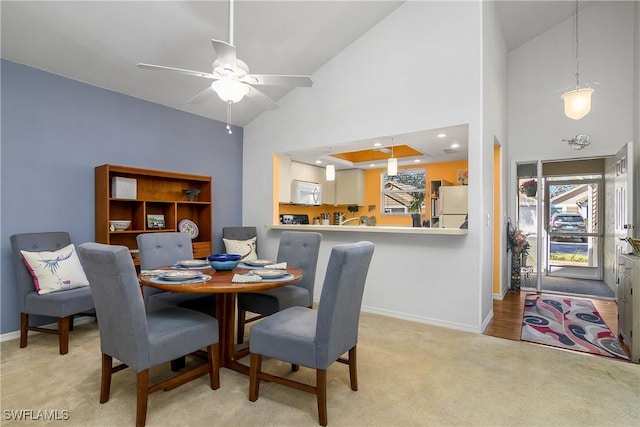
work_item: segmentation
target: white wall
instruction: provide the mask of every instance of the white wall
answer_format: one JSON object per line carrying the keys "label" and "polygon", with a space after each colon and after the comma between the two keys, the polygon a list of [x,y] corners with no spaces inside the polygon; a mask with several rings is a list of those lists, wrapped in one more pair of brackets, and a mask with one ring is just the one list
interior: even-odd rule
{"label": "white wall", "polygon": [[264,113],[244,129],[244,224],[258,225],[261,253],[275,254],[279,233],[265,230],[261,225],[274,223],[271,211],[273,188],[271,178],[273,152],[326,145],[465,123],[469,124],[470,228],[468,236],[420,236],[341,233],[324,232],[316,283],[316,297],[320,296],[321,286],[331,247],[336,244],[364,239],[373,241],[376,245],[363,303],[365,309],[459,329],[479,331],[482,323],[481,300],[492,295],[481,295],[481,282],[487,280],[485,269],[491,269],[490,260],[480,258],[481,238],[485,233],[482,219],[489,207],[483,208],[486,160],[481,114],[481,26],[479,2],[411,2],[404,4],[315,73],[313,89],[295,89],[280,101],[281,107],[278,111]]}
{"label": "white wall", "polygon": [[[578,121],[567,118],[563,112],[563,105],[560,95],[567,88],[575,85],[575,43],[574,18],[569,19],[508,54],[509,152],[513,161],[522,161],[603,156],[615,154],[625,143],[631,141],[633,136],[634,2],[596,2],[580,12],[579,35],[581,83],[600,82],[595,87],[590,114]],[[569,139],[578,134],[588,134],[593,138],[589,148],[579,151],[572,150],[562,139]]]}
{"label": "white wall", "polygon": [[[506,238],[494,243],[493,234],[494,226],[504,230],[504,222],[502,216],[498,218],[493,217],[494,198],[502,197],[506,205],[505,195],[493,194],[494,148],[495,142],[507,143],[507,49],[495,8],[495,2],[484,2],[482,10],[482,34],[483,38],[482,53],[482,76],[483,84],[482,99],[483,103],[482,118],[484,124],[483,133],[482,185],[484,189],[482,204],[483,208],[481,266],[488,266],[481,271],[482,277],[482,285],[480,290],[481,318],[485,321],[490,320],[493,307],[493,300],[484,296],[493,294],[493,269],[488,267],[489,263],[493,263],[494,245],[500,246],[500,254],[505,254]],[[504,288],[507,282],[506,278],[501,277],[500,282]],[[506,265],[506,256],[501,259],[495,261]],[[506,179],[507,173],[502,173],[502,181]],[[501,187],[506,187],[504,182]]]}
{"label": "white wall", "polygon": [[[514,162],[608,156],[613,155],[625,144],[634,139],[634,125],[638,120],[638,88],[637,52],[638,5],[633,1],[621,2],[597,2],[581,11],[579,17],[579,50],[581,84],[598,82],[592,100],[592,110],[587,116],[577,121],[564,117],[561,93],[575,82],[575,17],[570,18],[540,36],[508,54],[509,72],[509,148],[511,172],[509,192],[510,200],[515,200],[517,194]],[[615,289],[614,251],[609,252],[605,240],[604,280]],[[589,134],[592,138],[591,146],[579,151],[572,150],[562,139],[569,139],[578,134]],[[613,206],[612,186],[606,186],[605,206]],[[513,219],[516,206],[512,205],[508,210]],[[605,218],[613,218],[612,214],[605,211]],[[640,164],[636,157],[636,170]],[[636,194],[640,185],[636,184]]]}

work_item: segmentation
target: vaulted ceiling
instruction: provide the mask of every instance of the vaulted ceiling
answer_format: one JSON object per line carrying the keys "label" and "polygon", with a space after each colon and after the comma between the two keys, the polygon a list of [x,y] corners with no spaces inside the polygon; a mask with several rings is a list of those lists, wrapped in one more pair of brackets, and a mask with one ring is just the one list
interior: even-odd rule
{"label": "vaulted ceiling", "polygon": [[[224,1],[3,1],[0,6],[2,58],[72,79],[220,121],[226,121],[226,104],[215,97],[199,104],[187,104],[188,100],[208,86],[210,81],[196,77],[138,69],[135,65],[139,62],[210,72],[214,55],[210,39],[229,40],[229,3]],[[245,60],[253,73],[294,74],[311,74],[401,5],[404,1],[253,1],[237,0],[235,4],[234,25],[234,42],[240,59]],[[574,14],[575,3],[568,1],[497,1],[497,8],[509,50],[513,49]],[[240,126],[245,125],[264,111],[249,100],[244,99],[233,106],[231,122]],[[263,92],[277,101],[291,89],[284,87],[265,87]],[[376,64],[362,64],[369,68]]]}

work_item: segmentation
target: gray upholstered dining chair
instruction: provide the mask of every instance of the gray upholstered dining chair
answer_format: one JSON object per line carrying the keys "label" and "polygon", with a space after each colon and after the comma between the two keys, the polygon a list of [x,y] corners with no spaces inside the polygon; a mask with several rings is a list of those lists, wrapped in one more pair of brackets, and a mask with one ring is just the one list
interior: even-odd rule
{"label": "gray upholstered dining chair", "polygon": [[[301,280],[293,284],[265,291],[253,293],[239,293],[237,298],[238,307],[237,342],[242,343],[244,339],[245,324],[260,319],[289,307],[298,306],[311,307],[313,303],[314,289],[318,256],[322,235],[316,232],[284,231],[281,235],[276,262],[287,262],[287,266],[299,268],[304,272]],[[258,315],[247,319],[246,312],[256,313]]]}
{"label": "gray upholstered dining chair", "polygon": [[[136,235],[140,259],[140,269],[147,270],[162,266],[172,265],[178,261],[193,259],[193,250],[191,238],[187,233],[179,232],[156,232]],[[211,295],[205,296],[195,294],[166,292],[158,289],[145,286],[143,290],[145,305],[148,311],[177,305],[198,310],[213,315],[215,311],[214,299]]]}
{"label": "gray upholstered dining chair", "polygon": [[[291,307],[274,314],[252,326],[250,333],[250,383],[249,400],[254,401],[258,400],[260,379],[316,394],[320,425],[327,425],[327,369],[335,360],[349,365],[351,389],[357,391],[357,372],[356,349],[360,312],[366,278],[374,249],[374,243],[364,241],[356,243],[333,246],[327,268],[320,301],[317,311],[306,307]],[[292,364],[305,366],[316,370],[316,386],[262,372],[262,357],[278,359]],[[348,351],[348,360],[340,357]]]}
{"label": "gray upholstered dining chair", "polygon": [[[79,245],[79,251],[92,291],[98,320],[102,358],[102,369],[100,403],[106,403],[109,399],[112,373],[128,367],[133,369],[137,376],[137,403],[136,426],[144,426],[146,421],[148,394],[164,389],[171,389],[209,372],[211,390],[219,388],[218,322],[212,316],[176,306],[146,312],[132,258],[127,247],[92,243]],[[149,384],[149,369],[193,352],[207,348],[207,365],[201,365],[152,385]],[[121,361],[124,365],[112,366],[113,358]]]}
{"label": "gray upholstered dining chair", "polygon": [[[38,295],[34,281],[23,260],[21,250],[33,252],[56,251],[65,247],[72,243],[68,232],[40,232],[38,233],[29,233],[15,234],[10,237],[14,261],[15,277],[18,287],[18,291],[20,315],[20,348],[27,347],[28,331],[36,331],[46,333],[57,334],[59,343],[59,353],[63,355],[68,353],[69,345],[69,331],[73,329],[73,320],[75,315],[86,315],[95,316],[93,311],[94,305],[89,286]],[[57,318],[57,330],[29,325],[29,315],[38,315]]]}

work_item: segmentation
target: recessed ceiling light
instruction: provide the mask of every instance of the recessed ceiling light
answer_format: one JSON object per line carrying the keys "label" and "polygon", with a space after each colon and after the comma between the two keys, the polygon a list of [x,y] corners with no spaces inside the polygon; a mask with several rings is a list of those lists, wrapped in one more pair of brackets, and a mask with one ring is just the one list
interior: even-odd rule
{"label": "recessed ceiling light", "polygon": [[447,136],[447,134],[443,133],[441,133],[436,136],[439,138],[443,138]]}
{"label": "recessed ceiling light", "polygon": [[373,168],[373,167],[377,166],[373,163],[369,165],[369,166]]}
{"label": "recessed ceiling light", "polygon": [[418,159],[414,159],[414,163],[420,163],[420,160]]}
{"label": "recessed ceiling light", "polygon": [[374,147],[378,147],[382,146],[382,144],[378,142],[374,143],[374,145],[373,143]]}
{"label": "recessed ceiling light", "polygon": [[320,160],[316,160],[315,163],[318,164],[322,164],[322,161]]}
{"label": "recessed ceiling light", "polygon": [[453,143],[452,145],[451,143],[451,148],[459,148],[459,144],[457,143]]}

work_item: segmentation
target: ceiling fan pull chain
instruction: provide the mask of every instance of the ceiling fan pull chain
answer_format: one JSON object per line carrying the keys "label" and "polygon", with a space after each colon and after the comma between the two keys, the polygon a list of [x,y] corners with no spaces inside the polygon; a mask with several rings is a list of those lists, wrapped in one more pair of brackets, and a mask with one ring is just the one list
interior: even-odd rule
{"label": "ceiling fan pull chain", "polygon": [[231,107],[232,103],[233,102],[229,101],[227,103],[227,125],[226,127],[228,131],[228,134],[232,134],[232,130],[230,125],[231,119]]}

